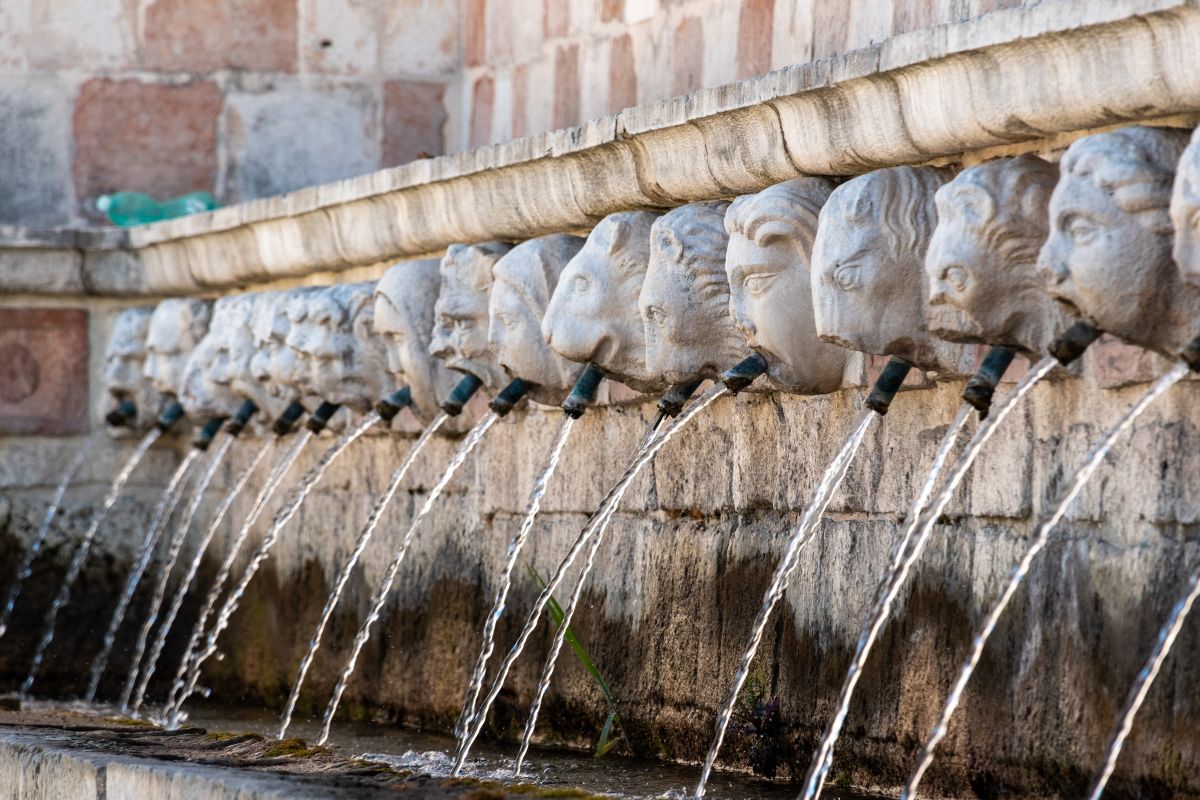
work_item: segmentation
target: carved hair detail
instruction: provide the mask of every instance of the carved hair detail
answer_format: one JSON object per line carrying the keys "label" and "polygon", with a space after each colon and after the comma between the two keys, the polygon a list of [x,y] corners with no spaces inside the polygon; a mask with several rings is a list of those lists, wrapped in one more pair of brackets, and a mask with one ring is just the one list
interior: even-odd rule
{"label": "carved hair detail", "polygon": [[489,290],[492,282],[492,270],[496,262],[512,248],[510,244],[499,242],[485,242],[472,245],[454,244],[447,249],[443,264],[449,268],[445,270],[448,282],[456,283],[471,292],[485,292]]}
{"label": "carved hair detail", "polygon": [[816,234],[820,210],[835,187],[832,182],[824,178],[804,177],[777,184],[755,194],[738,197],[732,202],[725,216],[725,229],[729,235],[739,234],[763,247],[780,237],[796,241],[804,253],[811,253]]}
{"label": "carved hair detail", "polygon": [[376,284],[375,295],[385,300],[408,327],[408,334],[427,343],[433,327],[434,315],[433,304],[425,300],[429,297],[436,297],[440,280],[438,259],[427,259],[392,266]]}
{"label": "carved hair detail", "polygon": [[648,211],[630,211],[610,214],[598,223],[591,235],[592,240],[600,244],[610,256],[613,273],[623,278],[644,275],[649,259],[649,248],[652,228],[659,215]]}
{"label": "carved hair detail", "polygon": [[852,222],[865,225],[877,223],[883,232],[892,252],[909,254],[922,258],[936,223],[936,215],[933,204],[928,201],[938,189],[953,177],[949,170],[930,167],[894,167],[874,171],[845,185],[853,187],[854,194],[842,200],[849,212],[846,217]]}
{"label": "carved hair detail", "polygon": [[493,270],[494,280],[503,282],[521,296],[529,307],[537,311],[539,317],[543,314],[557,285],[559,277],[568,262],[583,247],[584,239],[567,234],[554,234],[523,242],[509,253],[526,256],[521,258],[509,254],[497,261]]}
{"label": "carved hair detail", "polygon": [[728,242],[724,219],[730,204],[724,200],[689,204],[664,215],[653,226],[652,235],[657,245],[666,248],[673,256],[672,262],[680,267],[693,281],[697,293],[707,301],[727,303],[729,295],[728,281],[725,270],[725,252]]}

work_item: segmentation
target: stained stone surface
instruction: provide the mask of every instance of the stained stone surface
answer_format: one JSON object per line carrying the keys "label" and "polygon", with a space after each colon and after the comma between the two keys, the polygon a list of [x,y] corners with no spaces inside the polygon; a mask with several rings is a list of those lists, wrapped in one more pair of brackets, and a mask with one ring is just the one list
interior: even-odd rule
{"label": "stained stone surface", "polygon": [[82,433],[88,429],[89,382],[87,365],[88,347],[88,312],[82,309],[47,308],[43,309],[0,309],[0,435],[40,435],[61,436]]}

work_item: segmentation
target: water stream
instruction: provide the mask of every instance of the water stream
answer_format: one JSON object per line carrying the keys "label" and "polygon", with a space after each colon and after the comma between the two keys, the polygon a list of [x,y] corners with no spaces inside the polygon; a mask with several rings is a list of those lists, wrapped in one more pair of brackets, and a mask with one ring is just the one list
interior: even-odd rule
{"label": "water stream", "polygon": [[1116,441],[1148,407],[1155,400],[1190,371],[1186,364],[1179,363],[1153,383],[1143,396],[1126,411],[1105,433],[1088,454],[1083,463],[1072,477],[1050,515],[1039,525],[1020,562],[1013,568],[1006,586],[973,639],[968,657],[963,664],[958,677],[901,796],[901,800],[914,799],[921,779],[933,761],[936,748],[947,732],[950,719],[961,701],[966,686],[999,619],[1029,570],[1033,560],[1046,545],[1049,535],[1095,472]]}
{"label": "water stream", "polygon": [[803,793],[804,800],[811,800],[818,796],[831,768],[833,751],[847,714],[853,694],[872,649],[913,566],[924,550],[935,524],[983,447],[1004,420],[1017,405],[1058,363],[1053,357],[1046,357],[1033,366],[1012,391],[993,407],[988,417],[982,421],[950,471],[932,507],[923,516],[922,511],[950,454],[953,442],[961,431],[971,407],[964,403],[943,441],[922,489],[909,512],[905,530],[895,546],[889,570],[880,586],[857,643],[855,653],[839,694],[834,713],[812,758]]}
{"label": "water stream", "polygon": [[256,497],[247,515],[228,549],[191,632],[190,637],[174,679],[164,710],[168,724],[172,726],[177,723],[175,709],[184,690],[195,652],[203,637],[207,622],[232,571],[234,563],[253,526],[287,473],[314,434],[306,429],[297,434],[295,440],[278,465],[271,473]]}
{"label": "water stream", "polygon": [[[453,768],[454,774],[458,774],[464,766],[471,748],[481,732],[489,710],[501,691],[512,667],[540,622],[544,611],[555,591],[582,550],[598,532],[602,532],[623,495],[641,471],[665,444],[694,417],[726,391],[724,386],[717,385],[688,407],[661,432],[656,431],[657,422],[651,425],[624,473],[583,528],[566,556],[539,595],[518,638],[501,664],[486,696],[466,725],[460,737]],[[586,574],[580,574],[580,582],[586,578]],[[559,630],[566,631],[565,623]]]}
{"label": "water stream", "polygon": [[729,693],[717,717],[715,734],[694,793],[696,797],[702,797],[716,761],[738,697],[748,675],[771,613],[784,594],[792,575],[799,564],[799,554],[812,538],[834,493],[840,485],[871,424],[879,415],[869,410],[864,410],[818,484],[800,522],[787,543],[783,557],[777,568],[752,627],[748,644],[742,656]]}
{"label": "water stream", "polygon": [[499,417],[493,410],[480,419],[470,431],[451,459],[441,476],[431,489],[424,503],[415,516],[394,554],[383,579],[373,596],[371,610],[356,634],[350,655],[340,676],[323,716],[321,734],[317,743],[322,744],[327,740],[334,715],[355,668],[362,649],[370,638],[371,628],[378,619],[416,531],[454,475]]}
{"label": "water stream", "polygon": [[281,740],[286,736],[306,675],[319,648],[324,632],[354,569],[372,538],[382,517],[411,467],[432,436],[439,430],[448,418],[447,414],[439,413],[416,440],[403,462],[393,473],[386,489],[378,499],[356,541],[351,554],[337,575],[334,586],[325,603],[320,620],[297,672],[293,687],[282,715],[277,738]]}
{"label": "water stream", "polygon": [[36,679],[46,652],[53,639],[58,613],[69,600],[71,587],[81,572],[93,542],[101,524],[116,501],[128,480],[149,449],[163,433],[157,428],[152,428],[144,436],[121,470],[114,479],[100,508],[95,514],[79,543],[58,591],[45,617],[42,635],[35,650],[29,671],[19,690],[19,697],[27,697]]}
{"label": "water stream", "polygon": [[13,582],[0,614],[0,639],[4,636],[9,621],[24,582],[31,576],[33,563],[43,546],[53,520],[59,511],[68,486],[97,445],[106,436],[102,431],[91,436],[78,450],[64,471],[50,503],[36,532],[13,578]]}
{"label": "water stream", "polygon": [[[140,665],[140,658],[134,658],[126,683],[126,687],[138,681],[131,701],[122,697],[121,712],[137,714],[143,702],[149,682],[156,671],[166,640],[201,565],[205,554],[221,523],[236,499],[241,493],[258,465],[275,443],[269,439],[260,446],[231,489],[226,493],[213,516],[205,534],[197,544],[193,558],[177,588],[172,602],[159,628],[144,667]],[[143,642],[155,620],[148,616],[144,623],[138,642]]]}
{"label": "water stream", "polygon": [[472,673],[465,702],[455,727],[455,737],[461,737],[473,715],[486,673],[487,664],[494,650],[494,636],[496,627],[505,609],[514,569],[541,507],[541,502],[553,477],[576,419],[565,414],[559,431],[545,462],[535,481],[520,528],[509,544],[491,611],[485,620],[479,655]]}
{"label": "water stream", "polygon": [[183,494],[184,481],[191,467],[202,451],[190,448],[170,478],[153,512],[135,564],[128,576],[103,638],[101,648],[92,661],[88,686],[83,699],[89,702],[94,700],[102,675],[106,668],[111,651],[126,613],[142,577],[149,566],[162,533],[166,528]]}
{"label": "water stream", "polygon": [[276,513],[258,548],[245,568],[238,582],[230,592],[207,636],[204,647],[198,651],[189,668],[188,681],[171,711],[171,721],[176,722],[183,705],[194,691],[203,665],[216,651],[219,637],[227,627],[245,592],[261,565],[268,557],[283,528],[301,508],[313,488],[321,479],[331,464],[354,442],[382,419],[378,412],[370,412],[355,426],[344,434],[324,452],[315,464],[303,476]]}
{"label": "water stream", "polygon": [[[181,552],[192,522],[209,486],[235,439],[226,435],[210,457],[207,467],[193,488],[191,499],[168,542],[168,548],[158,580],[154,588],[149,607],[145,613],[131,661],[132,667],[123,687],[119,704],[122,714],[126,712],[139,665],[143,656],[151,628],[156,620],[166,593],[172,571]],[[93,674],[93,686],[88,696],[89,700],[94,698],[99,675]]]}

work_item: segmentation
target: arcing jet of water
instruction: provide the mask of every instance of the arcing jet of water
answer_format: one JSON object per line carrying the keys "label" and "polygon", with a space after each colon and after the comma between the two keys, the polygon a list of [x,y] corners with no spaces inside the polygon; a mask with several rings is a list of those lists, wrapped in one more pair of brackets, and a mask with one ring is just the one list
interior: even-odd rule
{"label": "arcing jet of water", "polygon": [[[333,462],[352,444],[382,419],[378,412],[371,412],[327,449],[286,498],[274,517],[258,548],[245,568],[237,584],[233,587],[208,634],[203,648],[198,651],[189,668],[188,678],[183,690],[171,711],[171,719],[176,721],[183,705],[194,691],[203,665],[216,651],[219,637],[227,627],[246,590],[264,561],[268,558],[283,528],[298,511]],[[322,414],[322,408],[332,405],[327,403],[317,410],[310,421],[309,433],[320,429],[333,412]]]}
{"label": "arcing jet of water", "polygon": [[103,437],[104,433],[97,433],[81,446],[64,471],[46,512],[14,576],[13,583],[0,613],[0,638],[3,637],[23,584],[32,574],[33,563],[43,546],[51,525],[61,507],[66,490],[80,468]]}
{"label": "arcing jet of water", "polygon": [[967,684],[998,621],[1028,572],[1034,559],[1046,545],[1050,533],[1062,518],[1071,504],[1098,468],[1116,441],[1154,401],[1187,374],[1189,367],[1181,362],[1155,381],[1143,396],[1126,411],[1096,443],[1070,481],[1051,513],[1040,523],[1021,560],[1013,569],[1008,582],[973,639],[969,653],[936,723],[901,796],[901,800],[910,800],[916,797],[916,791],[924,774],[932,763],[936,748],[947,732],[949,721],[961,700]]}
{"label": "arcing jet of water", "polygon": [[19,690],[19,695],[23,698],[27,697],[39,672],[45,653],[54,637],[55,625],[58,613],[69,600],[71,587],[81,572],[93,542],[101,524],[135,469],[151,446],[164,433],[162,428],[156,427],[147,432],[124,466],[114,479],[100,508],[93,517],[78,546],[58,591],[46,616],[43,633],[35,650],[30,669]]}

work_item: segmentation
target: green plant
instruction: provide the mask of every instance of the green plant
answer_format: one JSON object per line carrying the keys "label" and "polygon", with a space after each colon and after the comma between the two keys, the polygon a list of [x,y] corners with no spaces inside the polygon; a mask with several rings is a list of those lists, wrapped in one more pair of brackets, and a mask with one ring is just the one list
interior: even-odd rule
{"label": "green plant", "polygon": [[[593,661],[580,642],[572,627],[568,625],[564,637],[580,662],[600,688],[609,710],[608,715],[601,731],[594,758],[602,758],[621,740],[625,741],[627,747],[632,754],[632,747],[622,727],[615,697],[610,688]],[[547,606],[547,613],[555,627],[561,627],[565,618],[563,609],[554,597],[550,596]],[[546,582],[532,565],[526,565],[527,571],[543,592],[546,588]],[[615,726],[617,738],[611,737]]]}

